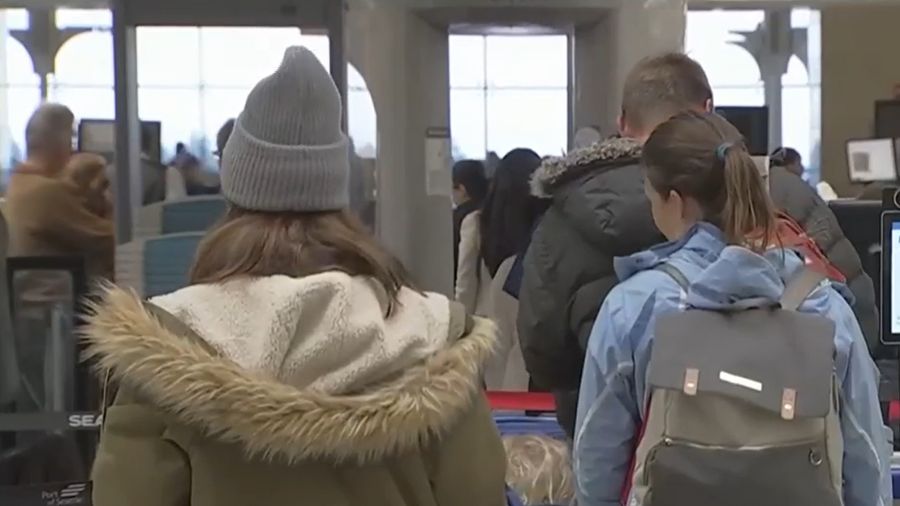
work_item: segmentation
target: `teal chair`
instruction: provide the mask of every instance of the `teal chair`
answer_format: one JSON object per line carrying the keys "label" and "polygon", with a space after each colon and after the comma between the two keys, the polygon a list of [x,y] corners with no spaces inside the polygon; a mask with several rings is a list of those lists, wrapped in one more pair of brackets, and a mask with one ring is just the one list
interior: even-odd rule
{"label": "teal chair", "polygon": [[199,244],[205,233],[201,232],[187,232],[140,239],[118,247],[116,255],[116,280],[120,285],[134,289],[142,297],[148,298],[172,292],[188,285],[188,274]]}

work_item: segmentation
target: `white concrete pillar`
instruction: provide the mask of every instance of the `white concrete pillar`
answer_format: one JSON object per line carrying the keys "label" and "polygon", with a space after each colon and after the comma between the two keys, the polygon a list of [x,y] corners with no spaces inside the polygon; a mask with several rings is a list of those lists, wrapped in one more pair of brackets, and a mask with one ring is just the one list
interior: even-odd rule
{"label": "white concrete pillar", "polygon": [[645,57],[666,52],[683,50],[686,24],[687,5],[685,0],[627,0],[611,10],[607,17],[594,26],[583,26],[576,30],[575,52],[576,70],[575,129],[590,126],[599,126],[605,135],[616,131],[616,119],[620,111],[622,88],[627,74],[636,63]]}
{"label": "white concrete pillar", "polygon": [[376,167],[377,177],[377,226],[379,238],[408,268],[421,288],[448,294],[452,294],[452,224],[450,195],[428,195],[426,191],[425,148],[426,130],[433,127],[450,129],[448,31],[426,22],[415,13],[402,7],[353,4],[347,14],[348,58],[366,79],[377,112],[378,138]]}

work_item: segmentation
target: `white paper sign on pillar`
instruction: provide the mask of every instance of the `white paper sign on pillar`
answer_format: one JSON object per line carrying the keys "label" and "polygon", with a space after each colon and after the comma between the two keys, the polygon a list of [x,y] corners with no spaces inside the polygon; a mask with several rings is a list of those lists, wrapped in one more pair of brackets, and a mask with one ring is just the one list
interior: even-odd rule
{"label": "white paper sign on pillar", "polygon": [[431,127],[426,130],[425,143],[426,196],[443,196],[450,197],[452,193],[452,148],[450,130],[445,127]]}

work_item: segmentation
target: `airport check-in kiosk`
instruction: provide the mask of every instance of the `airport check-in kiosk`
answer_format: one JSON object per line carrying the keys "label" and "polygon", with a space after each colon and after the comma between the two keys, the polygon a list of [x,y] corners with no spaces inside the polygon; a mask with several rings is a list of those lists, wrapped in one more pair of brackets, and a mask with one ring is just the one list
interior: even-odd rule
{"label": "airport check-in kiosk", "polygon": [[67,504],[90,505],[91,488],[88,477],[99,433],[99,386],[88,364],[79,360],[82,350],[77,331],[87,290],[83,260],[75,257],[20,257],[7,259],[7,282],[5,288],[9,294],[12,334],[1,338],[11,340],[2,361],[12,361],[17,374],[16,380],[0,403],[0,503],[4,506],[33,506],[51,504]]}

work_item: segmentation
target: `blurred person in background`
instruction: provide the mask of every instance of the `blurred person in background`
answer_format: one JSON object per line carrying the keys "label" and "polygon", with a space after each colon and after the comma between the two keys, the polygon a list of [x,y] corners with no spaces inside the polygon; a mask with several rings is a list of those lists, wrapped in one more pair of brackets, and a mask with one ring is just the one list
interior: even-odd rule
{"label": "blurred person in background", "polygon": [[501,159],[498,154],[494,151],[490,151],[486,154],[484,163],[485,173],[486,177],[490,180],[493,179],[494,174],[499,164]]}
{"label": "blurred person in background", "polygon": [[103,163],[98,157],[84,155],[72,160],[72,143],[74,116],[67,107],[57,104],[45,104],[38,108],[29,120],[26,130],[27,160],[14,170],[7,192],[5,214],[9,224],[11,256],[79,256],[87,260],[88,277],[111,279],[113,270],[114,230],[112,218],[98,214],[94,203],[89,203],[85,190],[69,178],[62,177],[69,163],[95,165]]}
{"label": "blurred person in background", "polygon": [[464,160],[455,163],[452,170],[453,190],[452,195],[454,206],[453,214],[454,236],[454,272],[458,272],[458,266],[460,249],[461,231],[464,220],[471,214],[479,210],[483,204],[489,185],[485,173],[484,163],[476,160]]}
{"label": "blurred person in background", "polygon": [[221,167],[222,155],[235,127],[235,118],[230,118],[220,128],[217,133],[216,140],[216,151],[214,155],[219,162],[219,166]]}
{"label": "blurred person in background", "polygon": [[802,157],[799,152],[792,148],[786,147],[782,147],[775,150],[770,156],[770,167],[784,167],[790,173],[803,179],[805,170],[803,163]]}
{"label": "blurred person in background", "polygon": [[167,181],[166,174],[167,168],[162,162],[155,160],[152,154],[156,150],[153,144],[156,139],[152,133],[142,128],[141,131],[141,153],[140,158],[141,178],[141,182],[143,190],[143,196],[142,201],[143,205],[148,205],[166,200],[167,194]]}
{"label": "blurred person in background", "polygon": [[223,193],[231,207],[221,223],[208,232],[198,249],[187,288],[144,302],[126,290],[111,289],[88,320],[89,352],[119,385],[106,416],[93,472],[93,505],[157,506],[161,505],[222,506],[297,504],[392,506],[497,506],[505,503],[505,452],[481,388],[481,371],[496,344],[496,330],[490,321],[467,318],[461,307],[442,296],[415,290],[403,266],[378,243],[348,210],[349,149],[341,128],[341,98],[327,70],[308,49],[289,47],[280,68],[253,88],[222,156]]}
{"label": "blurred person in background", "polygon": [[534,172],[541,164],[541,159],[534,151],[527,149],[515,149],[505,156],[499,163],[479,218],[480,248],[480,262],[484,265],[489,281],[487,300],[488,309],[487,314],[498,325],[501,340],[496,355],[484,372],[488,390],[528,391],[529,381],[519,341],[516,326],[519,305],[517,299],[505,292],[503,288],[518,254],[527,246],[534,226],[546,209],[548,203],[530,195],[530,181]]}
{"label": "blurred person in background", "polygon": [[109,179],[107,175],[107,162],[102,156],[86,153],[79,153],[73,155],[64,172],[66,179],[75,184],[79,189],[83,197],[85,207],[98,216],[109,219],[113,219],[112,204]]}

